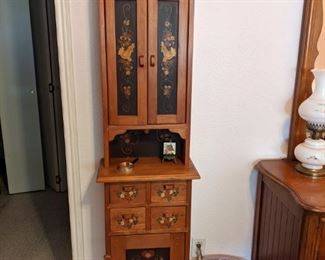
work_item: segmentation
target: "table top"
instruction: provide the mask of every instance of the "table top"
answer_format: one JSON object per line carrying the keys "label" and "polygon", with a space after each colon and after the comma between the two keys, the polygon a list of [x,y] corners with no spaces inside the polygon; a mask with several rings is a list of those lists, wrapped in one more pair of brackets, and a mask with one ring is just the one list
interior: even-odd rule
{"label": "table top", "polygon": [[284,159],[277,159],[275,160],[263,160],[258,163],[257,168],[261,174],[270,177],[274,181],[285,188],[290,191],[292,195],[299,204],[305,209],[311,211],[325,213],[325,177],[316,179],[300,174],[295,168],[297,162],[291,161]]}

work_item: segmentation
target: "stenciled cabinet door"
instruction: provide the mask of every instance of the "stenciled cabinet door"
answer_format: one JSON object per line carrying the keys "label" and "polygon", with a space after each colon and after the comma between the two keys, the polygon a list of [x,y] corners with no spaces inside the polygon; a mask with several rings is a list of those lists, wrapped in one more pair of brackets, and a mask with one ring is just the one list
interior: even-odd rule
{"label": "stenciled cabinet door", "polygon": [[106,0],[106,21],[107,59],[109,122],[112,125],[141,125],[147,123],[147,27],[147,0]]}
{"label": "stenciled cabinet door", "polygon": [[148,118],[149,124],[166,124],[185,123],[186,105],[187,47],[188,25],[188,0],[148,0],[148,29],[149,33],[148,50],[148,80],[149,84],[148,93],[149,96],[148,103],[150,110],[148,110]]}
{"label": "stenciled cabinet door", "polygon": [[187,60],[188,14],[189,0],[106,0],[106,24],[108,93],[109,125],[135,125],[158,124],[180,124],[185,123],[186,108]]}

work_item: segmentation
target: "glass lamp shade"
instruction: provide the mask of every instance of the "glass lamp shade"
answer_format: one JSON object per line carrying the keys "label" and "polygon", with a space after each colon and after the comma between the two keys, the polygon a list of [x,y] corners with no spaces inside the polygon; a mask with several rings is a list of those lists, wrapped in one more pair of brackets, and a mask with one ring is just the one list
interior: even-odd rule
{"label": "glass lamp shade", "polygon": [[315,89],[312,95],[301,104],[298,111],[299,115],[306,121],[307,121],[310,127],[315,130],[325,130],[325,69],[314,69],[312,71],[315,77]]}
{"label": "glass lamp shade", "polygon": [[321,139],[321,134],[325,129],[325,69],[320,70],[316,69],[312,71],[315,77],[315,89],[312,95],[301,104],[298,111],[300,116],[307,122],[307,126],[313,133],[312,137],[307,139],[296,147],[294,152],[296,157],[301,163],[296,166],[297,170],[302,173],[306,174],[310,176],[317,177],[325,176],[325,171],[324,167],[325,163],[325,140]]}

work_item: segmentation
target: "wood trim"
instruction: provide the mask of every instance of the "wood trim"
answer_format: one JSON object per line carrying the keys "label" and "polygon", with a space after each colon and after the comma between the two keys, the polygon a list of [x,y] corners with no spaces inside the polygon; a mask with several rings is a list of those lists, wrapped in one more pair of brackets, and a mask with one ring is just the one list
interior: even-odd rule
{"label": "wood trim", "polygon": [[257,182],[256,198],[255,203],[255,210],[254,223],[253,240],[252,255],[252,259],[257,259],[259,246],[259,242],[260,230],[256,227],[260,227],[261,217],[261,210],[262,204],[261,206],[261,201],[263,201],[262,194],[263,185],[262,180],[262,174],[258,173]]}
{"label": "wood trim", "polygon": [[190,255],[191,237],[191,217],[192,199],[192,181],[187,181],[187,220],[186,226],[188,227],[188,232],[186,233],[185,244],[185,259],[190,259]]}
{"label": "wood trim", "polygon": [[182,28],[179,30],[178,63],[178,70],[177,93],[177,114],[176,123],[185,123],[186,115],[186,100],[187,78],[186,80],[187,72],[187,64],[188,30],[188,21],[189,17],[188,0],[180,0],[179,9],[179,28]]}
{"label": "wood trim", "polygon": [[[144,60],[147,60],[147,55],[148,35],[147,30],[148,32],[147,9],[147,0],[138,0],[137,3],[137,45],[138,61],[140,56],[144,56]],[[147,64],[146,62],[143,67],[137,66],[138,78],[137,89],[138,87],[138,117],[137,124],[147,124],[147,112],[148,108],[147,103],[147,92],[148,94],[147,85],[148,80],[147,75]]]}
{"label": "wood trim", "polygon": [[[148,2],[148,10],[151,10],[148,13],[148,32],[149,36],[148,41],[148,64],[150,64],[150,57],[155,56],[157,61],[158,50],[157,46],[158,32],[158,0],[152,0]],[[155,66],[148,66],[148,107],[151,107],[148,111],[148,124],[157,124],[157,82],[157,65]]]}
{"label": "wood trim", "polygon": [[[115,25],[115,0],[106,0],[105,2],[106,24],[106,37],[107,43],[106,41],[107,59],[107,66],[105,66],[107,69],[108,81],[106,87],[108,88],[108,99],[109,105],[107,108],[109,112],[109,124],[118,124],[117,111],[117,91],[116,58],[116,43],[115,38],[116,40]],[[109,86],[108,82],[111,84]]]}
{"label": "wood trim", "polygon": [[60,74],[62,101],[66,157],[67,170],[68,188],[69,207],[71,236],[72,252],[73,259],[84,259],[84,242],[82,204],[82,195],[80,181],[81,180],[79,164],[79,157],[78,134],[76,107],[76,98],[77,89],[74,76],[75,75],[73,59],[73,44],[72,40],[71,15],[72,3],[68,1],[55,0],[55,6],[57,33],[58,49],[58,54],[60,66]]}
{"label": "wood trim", "polygon": [[[110,107],[109,106],[108,102],[107,83],[108,85],[107,76],[107,61],[106,56],[107,58],[106,47],[106,21],[105,16],[106,18],[105,10],[106,12],[105,5],[105,1],[103,0],[99,0],[99,9],[98,7],[99,15],[99,20],[100,42],[100,50],[101,56],[100,54],[101,64],[101,76],[102,98],[102,106],[106,108]],[[109,157],[109,146],[106,138],[106,134],[104,130],[103,132],[104,148],[104,163],[105,167],[108,167]],[[108,125],[108,109],[103,109],[103,128],[105,129]]]}
{"label": "wood trim", "polygon": [[195,9],[194,11],[195,4],[195,0],[189,0],[189,6],[188,4],[189,11],[188,28],[188,32],[187,53],[187,94],[186,92],[187,98],[186,118],[186,122],[189,126],[190,125],[191,119],[191,102],[190,102],[192,98],[192,80],[193,60],[193,52],[194,32],[194,23]]}
{"label": "wood trim", "polygon": [[302,226],[302,231],[303,233],[301,237],[301,242],[300,246],[301,250],[300,252],[299,259],[304,260],[315,259],[315,260],[319,258],[317,258],[320,241],[321,232],[320,232],[322,225],[319,215],[315,214],[306,214],[303,227]]}
{"label": "wood trim", "polygon": [[311,87],[314,77],[310,70],[314,68],[315,61],[319,53],[317,47],[318,40],[322,29],[323,19],[323,9],[321,0],[305,0],[304,7],[304,11],[302,23],[300,45],[298,63],[293,103],[291,124],[288,151],[288,159],[295,160],[294,151],[295,147],[300,143],[303,142],[306,137],[305,130],[305,122],[298,114],[298,109],[300,105],[311,93]]}

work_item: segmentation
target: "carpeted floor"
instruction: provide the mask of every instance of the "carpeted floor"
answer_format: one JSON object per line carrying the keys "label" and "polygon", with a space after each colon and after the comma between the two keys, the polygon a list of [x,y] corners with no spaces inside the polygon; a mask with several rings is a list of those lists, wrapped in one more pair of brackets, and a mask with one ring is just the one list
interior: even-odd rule
{"label": "carpeted floor", "polygon": [[12,195],[8,195],[7,190],[1,178],[0,179],[0,188],[1,192],[0,197],[0,260],[18,260],[22,259],[31,260],[67,260],[72,259],[71,251],[68,204],[67,193],[57,193],[49,189],[45,191],[27,193]]}

